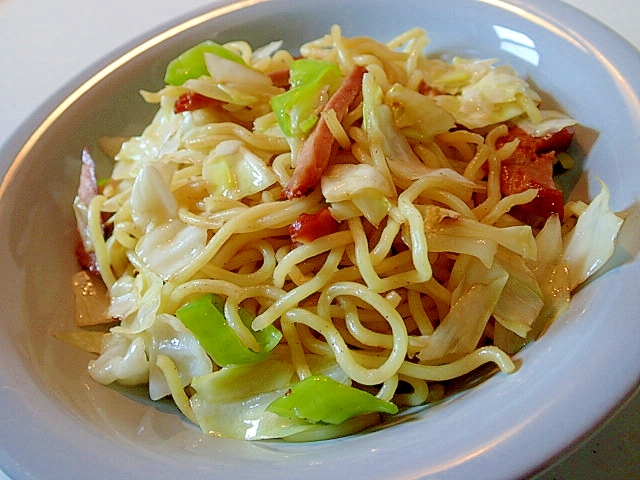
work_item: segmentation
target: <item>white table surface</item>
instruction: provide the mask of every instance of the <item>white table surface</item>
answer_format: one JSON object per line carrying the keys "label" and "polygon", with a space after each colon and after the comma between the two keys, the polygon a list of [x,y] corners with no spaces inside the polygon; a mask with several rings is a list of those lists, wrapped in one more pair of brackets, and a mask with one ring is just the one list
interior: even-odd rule
{"label": "white table surface", "polygon": [[[0,130],[0,145],[51,95],[91,64],[140,35],[192,10],[196,10],[213,2],[205,0],[0,0]],[[640,479],[640,395],[633,400],[596,434],[576,451],[542,475],[541,480],[585,479],[589,480],[612,479]],[[640,49],[640,0],[565,0],[566,2],[600,20]],[[7,476],[0,471],[0,480],[7,480]]]}

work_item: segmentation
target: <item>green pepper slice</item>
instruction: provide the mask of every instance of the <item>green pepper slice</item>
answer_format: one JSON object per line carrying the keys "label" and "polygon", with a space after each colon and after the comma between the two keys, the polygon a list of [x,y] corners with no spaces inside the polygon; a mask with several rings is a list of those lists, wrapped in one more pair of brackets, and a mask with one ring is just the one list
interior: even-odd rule
{"label": "green pepper slice", "polygon": [[333,93],[339,86],[342,80],[341,73],[337,65],[325,61],[309,59],[299,59],[290,64],[290,82],[291,88],[287,91],[273,97],[270,102],[279,124],[286,136],[293,137],[303,136],[317,123],[319,116],[319,108],[322,98],[323,92],[328,89],[329,94]]}
{"label": "green pepper slice", "polygon": [[211,53],[243,65],[245,65],[245,61],[241,57],[217,43],[212,41],[205,41],[185,51],[169,63],[167,67],[164,80],[169,85],[179,86],[189,79],[194,79],[209,74],[206,64],[204,54]]}
{"label": "green pepper slice", "polygon": [[398,412],[398,407],[393,403],[380,399],[369,393],[343,384],[325,376],[311,376],[293,385],[287,393],[270,404],[267,410],[283,417],[302,419],[313,424],[321,422],[327,424],[339,424],[352,417],[358,415],[376,412],[394,414]]}
{"label": "green pepper slice", "polygon": [[[222,366],[256,363],[266,358],[282,338],[281,332],[275,327],[271,325],[262,330],[252,332],[261,348],[259,352],[254,352],[245,346],[229,325],[224,315],[224,301],[221,297],[211,294],[206,294],[186,304],[177,310],[176,315],[198,340],[203,348],[217,365]],[[241,307],[239,313],[241,320],[249,328],[255,316]]]}

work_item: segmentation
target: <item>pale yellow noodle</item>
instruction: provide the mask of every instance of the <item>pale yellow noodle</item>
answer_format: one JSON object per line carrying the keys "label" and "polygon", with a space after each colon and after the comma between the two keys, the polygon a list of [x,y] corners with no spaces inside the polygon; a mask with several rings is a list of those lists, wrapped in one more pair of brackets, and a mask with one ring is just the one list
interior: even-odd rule
{"label": "pale yellow noodle", "polygon": [[399,373],[410,377],[431,381],[444,381],[459,377],[468,373],[474,370],[483,364],[491,362],[496,364],[504,373],[511,373],[515,371],[516,367],[509,355],[496,347],[492,346],[479,348],[459,359],[443,365],[424,365],[408,362],[404,362],[398,371]]}
{"label": "pale yellow noodle", "polygon": [[[273,255],[273,262],[276,263],[274,247],[266,238],[262,238],[250,243],[242,245],[240,249],[234,249],[234,254],[223,263],[222,263],[229,271],[242,270],[242,272],[253,271],[253,267],[256,262],[263,262],[265,258]],[[220,263],[212,261],[209,264],[219,265]],[[248,270],[243,267],[250,266]]]}
{"label": "pale yellow noodle", "polygon": [[249,232],[247,233],[237,233],[231,236],[229,240],[220,248],[215,256],[209,261],[207,265],[213,265],[229,269],[233,269],[239,252],[245,249],[254,250],[257,248],[262,252],[270,255],[272,250],[279,247],[274,237],[288,235],[288,229],[286,228],[272,230],[268,229]]}
{"label": "pale yellow noodle", "polygon": [[292,160],[290,151],[276,156],[272,163],[272,168],[277,177],[279,182],[282,187],[290,180],[291,176],[291,164]]}
{"label": "pale yellow noodle", "polygon": [[253,50],[249,43],[245,41],[237,40],[224,43],[224,47],[232,51],[242,57],[247,64],[251,63],[253,55]]}
{"label": "pale yellow noodle", "polygon": [[349,52],[346,47],[344,37],[342,36],[340,27],[336,25],[333,25],[330,30],[330,36],[331,42],[344,73],[351,71],[355,65]]}
{"label": "pale yellow noodle", "polygon": [[366,60],[372,60],[365,57],[359,57],[359,60],[367,65],[367,71],[374,76],[376,82],[380,87],[383,91],[387,91],[391,88],[392,84],[388,77],[386,72],[382,65],[378,63],[370,63]]}
{"label": "pale yellow noodle", "polygon": [[424,75],[420,70],[409,71],[409,77],[406,82],[406,87],[410,89],[410,90],[419,91],[421,86],[424,81]]}
{"label": "pale yellow noodle", "polygon": [[395,308],[399,310],[398,308],[403,299],[399,292],[395,290],[392,290],[388,292],[387,293],[384,297],[387,302]]}
{"label": "pale yellow noodle", "polygon": [[187,184],[191,182],[193,178],[202,176],[202,166],[199,164],[195,165],[185,166],[178,170],[172,175],[170,188],[171,191],[175,191],[182,186]]}
{"label": "pale yellow noodle", "polygon": [[528,190],[501,198],[496,205],[481,219],[482,223],[493,225],[505,214],[511,210],[515,206],[529,203],[536,198],[539,189],[526,189]]}
{"label": "pale yellow noodle", "polygon": [[404,44],[414,39],[424,37],[428,44],[428,38],[425,31],[417,26],[398,35],[392,39],[387,43],[387,48],[394,50],[400,48]]}
{"label": "pale yellow noodle", "polygon": [[369,255],[367,240],[359,216],[348,220],[355,244],[356,264],[359,271],[366,284],[372,289],[377,292],[383,292],[405,286],[411,283],[426,281],[420,272],[413,268],[409,271],[403,271],[387,277],[381,278],[375,268]]}
{"label": "pale yellow noodle", "polygon": [[114,278],[120,277],[127,269],[129,265],[129,261],[127,257],[127,253],[129,250],[114,238],[111,237],[106,240],[105,244],[112,271],[114,275]]}
{"label": "pale yellow noodle", "polygon": [[435,189],[423,194],[422,195],[431,200],[438,202],[468,218],[476,219],[476,217],[471,209],[464,200],[452,193],[441,189]]}
{"label": "pale yellow noodle", "polygon": [[275,228],[292,224],[295,219],[302,213],[306,211],[309,204],[313,204],[311,195],[302,199],[258,205],[244,211],[224,224],[209,241],[204,250],[192,263],[172,275],[170,280],[178,283],[191,277],[203,267],[217,252],[232,234],[258,230],[265,224]]}
{"label": "pale yellow noodle", "polygon": [[[291,281],[296,285],[300,285],[307,282],[312,279],[312,275],[308,275],[303,273],[296,263],[291,265],[286,274]],[[282,246],[276,253],[276,257],[278,264],[281,262],[282,258],[284,258],[287,254],[291,250],[289,246]]]}
{"label": "pale yellow noodle", "polygon": [[394,241],[400,229],[400,223],[389,217],[387,223],[384,227],[379,240],[370,253],[370,260],[373,266],[377,265],[385,259],[389,253],[392,247]]}
{"label": "pale yellow noodle", "polygon": [[[101,211],[107,213],[114,213],[114,215],[108,219],[108,223],[117,223],[122,219],[130,218],[130,206],[129,199],[131,195],[131,190],[132,186],[128,186],[127,188],[123,188],[122,181],[118,187],[123,189],[114,192],[115,189],[108,184],[103,188],[103,195],[107,198],[101,207]],[[111,190],[114,193],[108,194],[107,192]]]}
{"label": "pale yellow noodle", "polygon": [[339,302],[345,312],[345,320],[348,330],[353,336],[357,340],[364,345],[371,347],[378,347],[390,350],[393,346],[394,342],[393,336],[379,333],[366,328],[360,321],[357,309],[354,303],[345,298],[340,297]]}
{"label": "pale yellow noodle", "polygon": [[342,122],[342,125],[345,130],[351,134],[351,129],[354,123],[358,122],[362,118],[363,106],[361,101],[360,103],[347,113]]}
{"label": "pale yellow noodle", "polygon": [[287,151],[289,147],[284,137],[269,136],[259,133],[253,132],[238,124],[230,122],[223,122],[221,123],[210,123],[204,126],[196,127],[185,135],[182,140],[183,144],[187,147],[197,149],[205,149],[210,150],[223,140],[242,140],[245,144],[266,152],[277,152],[282,153]]}
{"label": "pale yellow noodle", "polygon": [[167,300],[166,308],[169,313],[173,313],[188,299],[198,295],[209,293],[218,294],[224,296],[234,296],[238,298],[247,298],[251,297],[262,298],[267,298],[273,301],[281,297],[286,293],[281,289],[269,285],[265,285],[245,287],[240,287],[232,283],[223,280],[207,279],[195,279],[177,285],[170,283],[168,284],[170,291]]}
{"label": "pale yellow noodle", "polygon": [[476,216],[480,221],[494,208],[501,198],[500,182],[501,168],[501,161],[509,157],[518,145],[517,139],[510,142],[497,149],[495,143],[501,137],[507,134],[508,129],[506,125],[501,125],[491,130],[486,138],[485,145],[489,147],[488,160],[489,170],[486,190],[488,198],[473,210]]}
{"label": "pale yellow noodle", "polygon": [[260,254],[261,264],[259,268],[246,273],[235,272],[229,269],[210,263],[203,266],[201,270],[203,274],[209,277],[227,281],[235,284],[239,286],[251,286],[263,284],[267,284],[271,278],[276,265],[276,261],[275,254],[271,245],[267,241],[256,242],[255,248]]}
{"label": "pale yellow noodle", "polygon": [[280,317],[287,311],[295,307],[301,301],[317,291],[327,284],[341,259],[344,252],[344,247],[340,247],[332,249],[324,265],[312,279],[305,283],[289,291],[270,306],[267,310],[256,317],[253,322],[252,327],[256,331],[264,328],[271,324]]}
{"label": "pale yellow noodle", "polygon": [[381,387],[376,396],[381,399],[388,401],[393,401],[398,385],[398,375],[394,374],[383,382]]}
{"label": "pale yellow noodle", "polygon": [[350,148],[351,141],[346,132],[339,121],[338,121],[336,113],[334,109],[331,109],[321,112],[321,114],[324,119],[326,124],[333,136],[337,141],[340,146],[345,150]]}
{"label": "pale yellow noodle", "polygon": [[450,147],[455,148],[465,161],[470,163],[473,161],[473,157],[477,154],[477,149],[484,144],[484,139],[481,135],[464,130],[457,130],[450,132],[442,133],[437,136],[438,141],[446,143]]}
{"label": "pale yellow noodle", "polygon": [[255,352],[259,352],[261,349],[260,345],[251,331],[242,321],[240,314],[240,298],[229,294],[224,304],[224,316],[229,326],[244,345],[249,349]]}
{"label": "pale yellow noodle", "polygon": [[296,328],[296,324],[288,320],[286,316],[281,319],[281,325],[282,333],[287,343],[291,357],[292,364],[293,364],[297,375],[300,381],[312,375],[308,364],[306,360],[303,346],[301,342]]}
{"label": "pale yellow noodle", "polygon": [[128,249],[134,249],[137,242],[143,233],[133,222],[119,222],[113,226],[112,238],[113,238],[124,247]]}
{"label": "pale yellow noodle", "polygon": [[326,289],[321,295],[318,301],[317,308],[318,314],[324,317],[328,317],[329,308],[334,298],[338,297],[347,296],[353,297],[369,305],[379,312],[382,317],[386,320],[391,328],[393,339],[393,349],[389,358],[390,363],[392,357],[396,358],[399,355],[405,355],[408,347],[408,336],[404,322],[397,310],[376,292],[360,284],[352,282],[337,282]]}
{"label": "pale yellow noodle", "polygon": [[437,302],[441,303],[440,304],[449,306],[451,303],[451,292],[432,277],[428,282],[421,283],[408,286],[409,289],[413,289],[420,292],[427,294]]}
{"label": "pale yellow noodle", "polygon": [[163,354],[159,354],[156,359],[156,365],[161,371],[164,376],[174,401],[176,405],[185,417],[197,425],[198,423],[197,419],[194,413],[188,398],[183,388],[179,377],[177,368],[171,358]]}
{"label": "pale yellow noodle", "polygon": [[446,156],[438,147],[436,143],[428,145],[419,144],[413,145],[413,150],[424,163],[427,166],[431,168],[450,168],[454,170],[453,161]]}
{"label": "pale yellow noodle", "polygon": [[431,335],[434,331],[434,327],[425,310],[420,293],[415,290],[409,290],[407,293],[408,303],[411,313],[411,317],[417,325],[422,335]]}
{"label": "pale yellow noodle", "polygon": [[427,400],[429,396],[429,387],[426,381],[404,375],[398,375],[399,379],[411,386],[413,391],[410,393],[399,394],[396,396],[396,400],[400,405],[413,406],[423,405]]}
{"label": "pale yellow noodle", "polygon": [[399,341],[397,347],[389,355],[381,366],[376,368],[365,368],[355,360],[353,353],[348,347],[340,334],[330,320],[325,319],[305,309],[294,308],[284,313],[287,321],[305,324],[318,332],[327,339],[327,344],[335,356],[337,362],[349,377],[355,381],[364,385],[373,385],[381,383],[397,372],[406,353],[406,345],[404,349]]}
{"label": "pale yellow noodle", "polygon": [[332,249],[343,247],[352,242],[352,236],[350,231],[340,231],[335,233],[323,236],[309,243],[301,245],[287,253],[279,262],[273,273],[273,284],[280,287],[284,285],[286,277],[290,270],[297,264],[312,257]]}
{"label": "pale yellow noodle", "polygon": [[431,266],[428,260],[428,247],[423,219],[420,213],[413,204],[413,202],[417,196],[434,182],[433,178],[425,176],[421,179],[416,181],[398,197],[398,206],[400,211],[405,218],[409,226],[411,241],[411,248],[414,266],[420,277],[420,281],[424,282],[430,279],[432,274]]}
{"label": "pale yellow noodle", "polygon": [[271,58],[271,66],[270,70],[273,71],[280,70],[288,68],[291,63],[293,62],[294,58],[291,53],[285,50],[279,50],[275,52]]}
{"label": "pale yellow noodle", "polygon": [[[406,62],[406,72],[418,72],[418,64],[420,60],[422,52],[429,42],[428,38],[420,32],[416,31],[416,36],[407,41],[408,47],[408,58]],[[408,83],[409,88],[415,87],[419,86],[416,80],[413,84],[410,80]]]}
{"label": "pale yellow noodle", "polygon": [[483,144],[478,146],[475,154],[471,161],[467,165],[464,172],[463,175],[471,180],[478,181],[484,176],[484,172],[482,170],[483,165],[488,161],[490,150],[487,146]]}
{"label": "pale yellow noodle", "polygon": [[180,208],[178,211],[178,218],[186,224],[210,230],[218,230],[230,219],[247,209],[238,207],[240,208],[230,209],[213,213],[208,213],[198,214],[191,212],[185,208]]}

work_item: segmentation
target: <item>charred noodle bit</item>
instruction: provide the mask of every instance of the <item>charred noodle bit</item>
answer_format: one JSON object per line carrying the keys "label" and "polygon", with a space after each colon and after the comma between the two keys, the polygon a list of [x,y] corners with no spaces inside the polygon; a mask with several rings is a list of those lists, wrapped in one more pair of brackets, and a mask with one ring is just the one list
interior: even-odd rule
{"label": "charred noodle bit", "polygon": [[[88,150],[83,151],[80,184],[74,206],[79,232],[78,257],[83,268],[94,270],[89,282],[104,281],[108,306],[82,305],[80,326],[58,338],[96,351],[95,325],[87,332],[81,325],[106,322],[100,353],[89,367],[90,376],[100,383],[147,384],[151,400],[172,397],[180,411],[210,435],[249,440],[273,438],[307,441],[343,436],[382,422],[398,409],[437,401],[446,394],[447,383],[490,363],[506,375],[517,368],[510,355],[538,336],[549,322],[566,309],[572,291],[588,278],[611,256],[622,219],[610,210],[607,186],[589,203],[563,203],[551,173],[572,163],[565,160],[575,121],[561,113],[541,108],[539,95],[508,66],[485,60],[455,58],[450,62],[426,56],[427,35],[414,28],[385,44],[367,37],[345,37],[336,25],[327,35],[302,45],[297,59],[275,42],[255,50],[247,42],[204,42],[186,51],[168,66],[164,89],[142,94],[147,101],[160,104],[155,118],[140,136],[125,140],[116,156],[111,178],[98,182]],[[91,302],[87,280],[74,282],[80,300]]]}

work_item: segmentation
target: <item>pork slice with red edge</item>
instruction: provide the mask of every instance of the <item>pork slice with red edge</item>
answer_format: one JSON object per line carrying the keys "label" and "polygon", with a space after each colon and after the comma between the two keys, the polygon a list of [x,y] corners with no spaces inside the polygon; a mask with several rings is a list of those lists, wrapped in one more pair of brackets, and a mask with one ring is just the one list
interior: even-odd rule
{"label": "pork slice with red edge", "polygon": [[[314,129],[305,141],[300,151],[292,177],[285,186],[283,194],[288,199],[300,197],[306,194],[317,186],[332,157],[336,154],[338,145],[322,115]],[[363,77],[366,71],[365,67],[355,66],[324,107],[324,111],[334,110],[338,121],[342,121],[347,113],[350,106],[361,92]]]}

